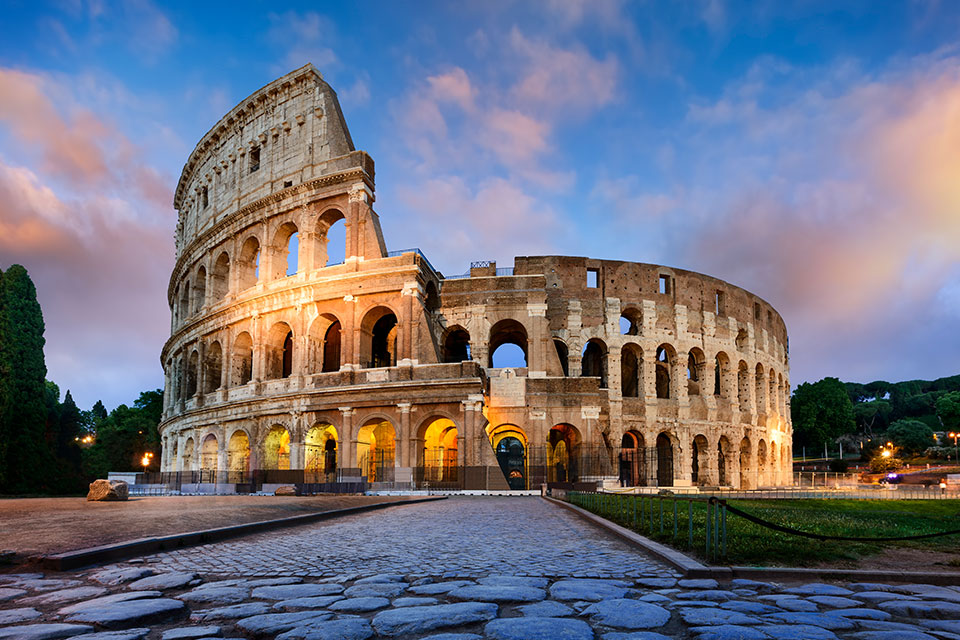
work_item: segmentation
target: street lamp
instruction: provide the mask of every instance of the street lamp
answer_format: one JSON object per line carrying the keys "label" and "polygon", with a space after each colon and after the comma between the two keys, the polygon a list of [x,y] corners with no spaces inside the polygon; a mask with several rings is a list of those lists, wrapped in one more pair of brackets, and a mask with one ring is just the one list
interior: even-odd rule
{"label": "street lamp", "polygon": [[150,452],[146,452],[143,456],[140,461],[141,464],[144,468],[145,473],[147,468],[150,464],[154,455],[154,454]]}
{"label": "street lamp", "polygon": [[955,446],[955,462],[960,464],[960,458],[957,457],[957,455],[960,455],[960,450],[957,445],[958,437],[960,437],[960,433],[951,432],[947,435],[954,440]]}

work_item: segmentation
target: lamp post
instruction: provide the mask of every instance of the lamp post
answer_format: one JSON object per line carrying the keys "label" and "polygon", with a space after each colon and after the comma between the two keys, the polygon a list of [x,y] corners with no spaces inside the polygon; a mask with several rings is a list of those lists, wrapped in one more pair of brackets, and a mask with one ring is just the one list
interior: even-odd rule
{"label": "lamp post", "polygon": [[960,433],[955,432],[951,432],[947,435],[954,440],[955,446],[955,463],[960,464],[960,459],[956,456],[960,455],[960,448],[957,447],[958,437],[960,437]]}

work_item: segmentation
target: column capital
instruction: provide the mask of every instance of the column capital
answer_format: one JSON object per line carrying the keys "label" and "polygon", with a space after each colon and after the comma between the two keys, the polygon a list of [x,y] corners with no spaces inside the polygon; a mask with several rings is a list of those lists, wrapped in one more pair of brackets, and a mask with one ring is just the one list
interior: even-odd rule
{"label": "column capital", "polygon": [[342,414],[345,417],[350,416],[354,414],[356,410],[352,408],[348,407],[339,407],[338,409]]}
{"label": "column capital", "polygon": [[396,405],[401,412],[405,414],[409,414],[412,409],[412,403],[408,402],[401,402]]}

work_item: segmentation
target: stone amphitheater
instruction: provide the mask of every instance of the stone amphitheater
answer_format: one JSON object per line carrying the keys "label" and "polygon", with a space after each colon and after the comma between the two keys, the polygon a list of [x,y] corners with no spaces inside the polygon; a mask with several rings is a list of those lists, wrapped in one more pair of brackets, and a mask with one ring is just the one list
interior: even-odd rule
{"label": "stone amphitheater", "polygon": [[171,335],[160,355],[165,374],[161,469],[197,491],[268,490],[274,485],[296,483],[335,487],[358,482],[368,488],[514,490],[598,483],[647,486],[755,488],[792,483],[788,335],[781,317],[764,299],[714,277],[659,265],[563,256],[517,257],[511,269],[485,261],[472,263],[467,274],[444,276],[419,249],[389,251],[374,207],[374,161],[355,148],[334,91],[311,64],[265,85],[230,111],[203,137],[186,162],[176,192],[176,263],[170,279]]}

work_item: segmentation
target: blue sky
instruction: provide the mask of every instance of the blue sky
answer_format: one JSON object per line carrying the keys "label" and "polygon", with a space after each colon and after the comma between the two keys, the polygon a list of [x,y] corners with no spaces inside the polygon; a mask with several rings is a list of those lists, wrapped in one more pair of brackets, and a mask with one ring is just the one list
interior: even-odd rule
{"label": "blue sky", "polygon": [[5,5],[0,58],[0,268],[22,262],[34,276],[46,317],[48,375],[87,407],[101,397],[109,408],[163,382],[157,354],[170,329],[164,291],[174,255],[172,194],[179,171],[197,140],[232,106],[273,78],[312,61],[338,92],[354,141],[377,161],[377,204],[389,248],[421,247],[442,272],[461,273],[471,260],[492,259],[509,266],[513,256],[557,253],[670,264],[715,275],[759,294],[781,311],[791,336],[792,384],[832,375],[851,380],[927,378],[960,373],[960,42],[960,7],[950,2],[545,2],[188,3],[112,2],[14,2]]}

